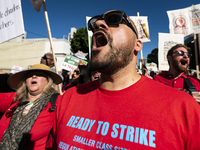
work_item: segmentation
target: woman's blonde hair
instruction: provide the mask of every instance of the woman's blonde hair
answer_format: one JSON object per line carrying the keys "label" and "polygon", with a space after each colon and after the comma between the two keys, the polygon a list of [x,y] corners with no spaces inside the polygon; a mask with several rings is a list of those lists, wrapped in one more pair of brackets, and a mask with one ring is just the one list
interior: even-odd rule
{"label": "woman's blonde hair", "polygon": [[[24,97],[26,97],[27,99],[28,95],[28,90],[26,84],[26,82],[24,81],[21,87],[17,90],[17,94],[14,99],[14,103],[15,102],[23,98]],[[52,94],[57,93],[57,90],[55,88],[55,84],[54,84],[52,79],[48,76],[47,78],[48,82],[44,89],[43,88],[43,93],[46,93],[48,95]]]}

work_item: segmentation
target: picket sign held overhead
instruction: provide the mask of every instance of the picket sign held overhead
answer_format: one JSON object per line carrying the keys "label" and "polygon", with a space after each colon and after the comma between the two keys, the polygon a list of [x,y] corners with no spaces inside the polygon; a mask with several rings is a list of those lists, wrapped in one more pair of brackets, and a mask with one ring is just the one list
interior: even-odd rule
{"label": "picket sign held overhead", "polygon": [[78,66],[79,65],[87,65],[87,61],[80,59],[76,57],[70,55],[66,55],[64,62],[61,64],[61,68],[67,70],[67,71],[71,71],[75,70]]}
{"label": "picket sign held overhead", "polygon": [[169,67],[167,57],[167,53],[170,48],[177,44],[184,44],[184,35],[182,34],[176,34],[162,33],[158,33],[159,38],[158,47],[159,51],[158,52],[158,66],[159,70],[168,71],[169,69]]}
{"label": "picket sign held overhead", "polygon": [[2,43],[19,36],[25,33],[24,29],[24,25],[22,13],[21,0],[0,0],[0,43]]}

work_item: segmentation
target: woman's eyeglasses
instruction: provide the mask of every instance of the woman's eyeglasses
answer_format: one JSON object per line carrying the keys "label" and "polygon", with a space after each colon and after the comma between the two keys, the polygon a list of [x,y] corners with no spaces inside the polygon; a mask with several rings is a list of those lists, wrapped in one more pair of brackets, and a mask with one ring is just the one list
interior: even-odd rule
{"label": "woman's eyeglasses", "polygon": [[135,30],[131,23],[131,22],[127,16],[124,11],[114,11],[104,14],[92,17],[88,22],[88,30],[92,30],[90,31],[94,32],[94,28],[96,21],[101,20],[105,20],[106,24],[109,25],[115,25],[119,24],[123,22],[123,18],[124,16],[124,21],[125,19],[127,25],[132,29],[138,39],[138,37],[137,32]]}
{"label": "woman's eyeglasses", "polygon": [[190,57],[193,55],[190,53],[186,52],[179,50],[180,51],[175,51],[174,54],[177,53],[182,56],[184,56],[185,53],[188,57]]}

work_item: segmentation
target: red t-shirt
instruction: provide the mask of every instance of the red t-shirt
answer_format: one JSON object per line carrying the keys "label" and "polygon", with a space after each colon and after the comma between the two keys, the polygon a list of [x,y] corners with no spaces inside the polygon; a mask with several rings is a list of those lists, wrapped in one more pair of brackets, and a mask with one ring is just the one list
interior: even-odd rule
{"label": "red t-shirt", "polygon": [[70,89],[66,91],[57,107],[56,113],[56,117],[53,130],[48,140],[46,148],[49,149],[60,150],[81,149],[118,149],[116,150],[141,149],[143,150],[148,149],[170,150],[172,149],[181,150],[185,149],[190,150],[200,150],[200,115],[199,106],[196,102],[190,95],[164,85],[160,83],[142,76],[141,79],[136,83],[122,90],[114,91],[110,91],[102,88],[99,84],[99,80],[87,83]]}
{"label": "red t-shirt", "polygon": [[[30,134],[30,139],[28,140],[27,147],[28,150],[41,150],[45,149],[46,141],[49,133],[53,126],[53,122],[55,115],[55,111],[53,112],[49,112],[49,108],[51,107],[51,103],[49,101],[47,104],[40,113],[37,118],[29,134]],[[0,111],[4,111],[8,109],[8,108],[12,108],[17,105],[18,102],[14,103],[11,107],[10,105],[12,102],[15,95],[15,93],[0,93],[0,104],[4,104],[2,105],[0,105]],[[3,136],[4,132],[8,127],[11,117],[6,117],[7,110],[2,117],[0,121],[0,141]],[[57,106],[57,102],[56,100],[56,104]]]}
{"label": "red t-shirt", "polygon": [[162,72],[161,74],[154,76],[154,80],[158,81],[165,84],[166,85],[170,86],[174,88],[188,89],[188,87],[184,81],[184,78],[188,78],[191,82],[196,88],[197,91],[200,91],[200,84],[199,80],[189,76],[188,77],[182,73],[181,76],[176,79],[174,79],[174,77],[166,71]]}

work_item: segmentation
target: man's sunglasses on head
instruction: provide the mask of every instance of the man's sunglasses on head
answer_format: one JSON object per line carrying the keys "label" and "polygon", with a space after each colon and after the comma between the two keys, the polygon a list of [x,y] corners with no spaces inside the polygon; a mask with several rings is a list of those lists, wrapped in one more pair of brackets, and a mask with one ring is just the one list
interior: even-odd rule
{"label": "man's sunglasses on head", "polygon": [[127,25],[132,29],[138,39],[138,37],[137,32],[136,32],[129,19],[127,16],[124,11],[111,11],[113,12],[108,12],[108,13],[92,17],[88,22],[88,30],[92,30],[90,31],[94,32],[94,28],[96,21],[100,20],[104,20],[105,21],[107,25],[115,25],[119,24],[123,22],[123,18],[124,16],[124,21],[125,19]]}
{"label": "man's sunglasses on head", "polygon": [[173,53],[178,53],[179,55],[184,56],[185,53],[188,57],[190,57],[193,55],[190,53],[186,52],[179,50],[180,51],[176,51]]}

